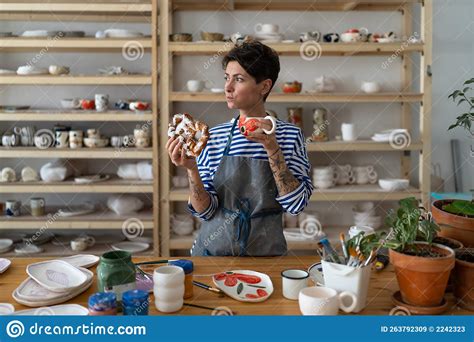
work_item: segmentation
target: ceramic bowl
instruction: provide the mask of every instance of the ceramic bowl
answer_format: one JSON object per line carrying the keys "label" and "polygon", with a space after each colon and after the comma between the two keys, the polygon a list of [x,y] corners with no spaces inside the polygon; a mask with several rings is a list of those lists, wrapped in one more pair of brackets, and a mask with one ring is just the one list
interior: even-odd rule
{"label": "ceramic bowl", "polygon": [[223,41],[224,39],[224,34],[220,33],[208,32],[201,32],[201,36],[202,40],[207,41]]}
{"label": "ceramic bowl", "polygon": [[44,68],[39,68],[34,66],[26,65],[24,66],[22,66],[18,67],[17,72],[18,75],[36,75],[49,74],[49,73],[48,69]]}
{"label": "ceramic bowl", "polygon": [[379,83],[372,81],[366,81],[361,83],[361,90],[365,92],[366,93],[375,93],[379,92],[381,88],[379,84]]}
{"label": "ceramic bowl", "polygon": [[73,99],[62,99],[61,102],[61,106],[66,109],[76,109],[81,108],[81,102],[80,100],[76,98],[71,98]]}
{"label": "ceramic bowl", "polygon": [[104,147],[108,145],[108,139],[106,138],[84,138],[83,141],[84,145],[90,148],[99,148]]}
{"label": "ceramic bowl", "polygon": [[171,34],[169,37],[171,42],[192,42],[192,38],[193,40],[192,34],[186,33],[174,33],[176,34]]}
{"label": "ceramic bowl", "polygon": [[330,188],[334,186],[334,181],[331,180],[327,181],[323,181],[315,180],[314,183],[315,184],[317,188],[322,189],[326,189]]}
{"label": "ceramic bowl", "polygon": [[379,179],[378,183],[380,187],[384,190],[389,191],[395,191],[404,190],[408,188],[409,186],[409,180],[405,179]]}

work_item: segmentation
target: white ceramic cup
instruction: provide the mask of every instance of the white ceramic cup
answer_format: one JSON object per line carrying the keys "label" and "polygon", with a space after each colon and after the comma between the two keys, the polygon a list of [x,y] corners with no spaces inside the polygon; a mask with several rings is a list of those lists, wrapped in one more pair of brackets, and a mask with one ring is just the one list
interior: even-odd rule
{"label": "white ceramic cup", "polygon": [[16,217],[21,215],[21,201],[13,200],[6,200],[5,205],[5,212],[6,216]]}
{"label": "white ceramic cup", "polygon": [[[352,312],[358,304],[358,300],[355,294],[348,291],[344,291],[338,294],[337,290],[327,287],[308,287],[301,290],[299,294],[299,304],[300,310],[303,315],[337,315],[340,308],[345,312]],[[350,299],[350,305],[346,304],[347,299]]]}
{"label": "white ceramic cup", "polygon": [[186,84],[188,91],[193,92],[200,92],[204,90],[204,88],[210,88],[210,82],[199,80],[188,80]]}
{"label": "white ceramic cup", "polygon": [[342,140],[345,141],[352,141],[356,140],[355,127],[356,126],[352,123],[342,123],[341,128],[342,136]]}
{"label": "white ceramic cup", "polygon": [[95,97],[95,105],[96,111],[102,112],[107,111],[109,103],[109,95],[105,94],[96,94]]}
{"label": "white ceramic cup", "polygon": [[82,237],[83,236],[76,238],[70,242],[71,246],[71,249],[75,251],[81,251],[85,250],[89,247],[93,246],[95,243],[95,239],[91,236],[86,236]]}
{"label": "white ceramic cup", "polygon": [[299,292],[308,286],[308,282],[309,274],[307,271],[295,269],[289,269],[281,272],[282,280],[282,284],[283,296],[288,299],[293,300],[298,300]]}
{"label": "white ceramic cup", "polygon": [[255,25],[255,32],[258,34],[273,34],[278,33],[279,29],[279,26],[275,24],[262,24],[258,23],[260,24]]}
{"label": "white ceramic cup", "polygon": [[181,309],[183,305],[184,287],[184,281],[185,277],[183,269],[177,266],[162,266],[155,269],[153,276],[154,286],[155,306],[159,311],[167,313],[175,312]]}
{"label": "white ceramic cup", "polygon": [[361,90],[365,92],[366,93],[375,93],[380,91],[380,86],[378,82],[372,81],[363,81],[361,85]]}
{"label": "white ceramic cup", "polygon": [[319,180],[315,179],[313,181],[317,188],[323,189],[327,189],[332,187],[336,184],[335,180],[332,179],[328,180]]}
{"label": "white ceramic cup", "polygon": [[69,132],[67,131],[56,131],[56,147],[59,148],[65,148],[69,146]]}
{"label": "white ceramic cup", "polygon": [[30,199],[30,203],[31,215],[34,216],[44,216],[45,214],[45,202],[44,198],[32,198]]}

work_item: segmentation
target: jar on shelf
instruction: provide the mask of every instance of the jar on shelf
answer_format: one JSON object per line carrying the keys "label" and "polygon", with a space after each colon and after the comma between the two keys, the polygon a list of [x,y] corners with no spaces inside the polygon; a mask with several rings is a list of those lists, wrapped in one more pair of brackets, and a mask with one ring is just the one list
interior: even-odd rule
{"label": "jar on shelf", "polygon": [[100,259],[100,262],[97,268],[98,288],[98,292],[111,292],[115,293],[118,302],[121,302],[123,293],[130,290],[134,290],[136,286],[135,280],[136,274],[135,266],[132,261],[131,257],[131,253],[124,251],[112,251],[103,254]]}
{"label": "jar on shelf", "polygon": [[315,108],[313,111],[313,126],[312,141],[318,142],[327,141],[328,139],[328,130],[329,122],[327,119],[327,110],[324,108]]}
{"label": "jar on shelf", "polygon": [[301,107],[295,107],[293,108],[287,108],[288,114],[288,121],[298,127],[302,129],[303,129],[303,108]]}

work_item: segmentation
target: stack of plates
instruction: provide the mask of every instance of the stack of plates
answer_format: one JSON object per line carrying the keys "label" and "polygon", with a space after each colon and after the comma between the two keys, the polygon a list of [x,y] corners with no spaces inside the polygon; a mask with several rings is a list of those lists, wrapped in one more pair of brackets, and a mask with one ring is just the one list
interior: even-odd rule
{"label": "stack of plates", "polygon": [[13,245],[13,241],[10,239],[0,239],[0,253],[5,253],[9,251],[12,247]]}
{"label": "stack of plates", "polygon": [[[23,281],[18,288],[14,290],[12,296],[18,303],[32,307],[41,307],[65,302],[75,297],[88,289],[93,284],[93,273],[87,269],[80,266],[76,267],[63,260],[51,260],[32,264],[27,266],[27,272],[30,277]],[[77,265],[81,264],[79,260],[85,261],[86,258],[74,256]]]}
{"label": "stack of plates", "polygon": [[410,137],[409,133],[407,129],[388,129],[390,130],[385,130],[374,134],[371,139],[374,141],[379,142],[389,142],[399,135],[405,135],[406,137]]}
{"label": "stack of plates", "polygon": [[277,33],[273,34],[259,34],[255,36],[255,38],[263,43],[278,43],[282,41],[284,37],[283,34]]}

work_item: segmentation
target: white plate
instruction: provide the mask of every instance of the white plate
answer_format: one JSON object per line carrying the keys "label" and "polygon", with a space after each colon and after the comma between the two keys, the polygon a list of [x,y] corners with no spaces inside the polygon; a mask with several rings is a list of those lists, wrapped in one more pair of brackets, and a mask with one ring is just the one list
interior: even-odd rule
{"label": "white plate", "polygon": [[83,286],[73,291],[64,293],[54,292],[48,290],[40,285],[30,277],[23,281],[13,293],[12,295],[15,300],[19,303],[27,306],[34,307],[59,304],[67,301],[75,297],[88,289],[93,283],[94,274],[90,271],[82,267],[78,269],[86,275],[87,281]]}
{"label": "white plate", "polygon": [[[232,271],[224,272],[213,275],[213,281],[215,285],[230,297],[239,301],[248,302],[261,302],[270,297],[274,290],[272,282],[269,276],[265,274],[248,270],[234,270]],[[238,276],[239,275],[249,276],[253,281],[245,281],[245,279]]]}
{"label": "white plate", "polygon": [[34,309],[28,309],[14,312],[13,315],[30,315],[28,316],[37,315],[62,315],[83,316],[87,316],[89,313],[88,309],[80,305],[76,304],[65,304],[61,305],[50,306]]}
{"label": "white plate", "polygon": [[128,241],[123,241],[125,242],[120,242],[113,245],[112,244],[112,248],[115,250],[121,250],[126,251],[132,253],[136,253],[144,251],[148,249],[150,245],[147,243],[136,242]]}
{"label": "white plate", "polygon": [[58,215],[64,217],[68,217],[84,215],[89,214],[95,212],[95,206],[92,204],[86,204],[82,205],[76,206],[71,206],[67,208],[62,208],[58,210]]}
{"label": "white plate", "polygon": [[99,262],[100,258],[98,256],[87,254],[79,254],[71,256],[62,258],[59,259],[67,262],[76,267],[81,267],[88,268],[95,265]]}
{"label": "white plate", "polygon": [[47,261],[41,262],[28,265],[26,271],[28,275],[41,285],[47,289],[54,292],[68,292],[84,285],[87,281],[87,276],[77,268],[66,262],[61,260],[51,260]]}
{"label": "white plate", "polygon": [[14,314],[15,309],[13,305],[9,303],[0,303],[0,316],[3,315],[11,315],[13,312]]}
{"label": "white plate", "polygon": [[144,236],[140,236],[138,237],[132,238],[128,238],[128,241],[134,242],[145,243],[151,244],[153,242],[153,238],[151,237]]}
{"label": "white plate", "polygon": [[43,252],[43,248],[40,247],[35,245],[31,245],[21,244],[23,245],[19,245],[14,249],[15,253],[25,255],[35,254]]}
{"label": "white plate", "polygon": [[1,274],[7,270],[10,266],[11,265],[11,261],[9,259],[1,258],[0,259],[0,274]]}
{"label": "white plate", "polygon": [[86,176],[83,176],[74,178],[75,183],[80,184],[88,184],[100,182],[108,180],[110,177],[110,175],[90,175]]}
{"label": "white plate", "polygon": [[108,29],[104,31],[106,37],[111,38],[124,38],[143,37],[143,33],[124,29]]}

